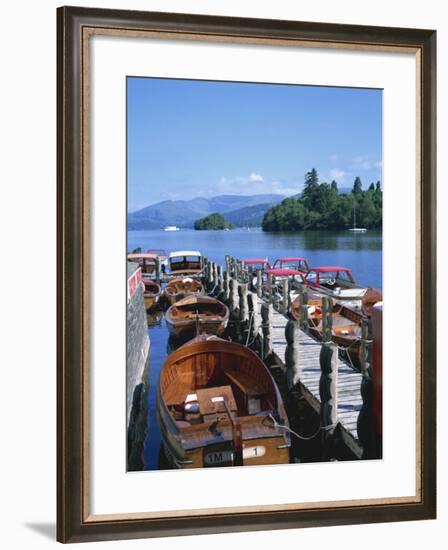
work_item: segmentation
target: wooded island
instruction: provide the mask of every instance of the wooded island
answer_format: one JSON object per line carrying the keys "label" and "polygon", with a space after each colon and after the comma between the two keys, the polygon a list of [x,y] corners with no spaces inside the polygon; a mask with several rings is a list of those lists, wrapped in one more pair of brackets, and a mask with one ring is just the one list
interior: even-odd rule
{"label": "wooded island", "polygon": [[222,215],[218,213],[213,213],[205,217],[195,221],[194,226],[194,230],[216,230],[233,229],[234,225],[226,221]]}

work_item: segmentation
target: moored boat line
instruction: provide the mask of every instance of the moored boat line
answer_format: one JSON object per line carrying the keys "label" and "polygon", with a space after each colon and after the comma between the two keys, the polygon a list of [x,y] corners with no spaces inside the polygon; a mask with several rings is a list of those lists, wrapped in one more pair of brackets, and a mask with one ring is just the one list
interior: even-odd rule
{"label": "moored boat line", "polygon": [[[304,293],[307,325],[306,331],[317,343],[323,341],[322,299],[330,299],[332,303],[332,342],[338,347],[349,350],[352,365],[360,367],[361,361],[360,354],[362,338],[361,323],[367,318],[374,303],[382,300],[382,292],[356,283],[349,268],[329,266],[309,267],[306,273],[293,268],[304,268],[305,257],[281,257],[272,264],[266,259],[233,260],[226,263],[226,272],[196,251],[177,251],[173,257],[180,258],[172,274],[171,258],[165,272],[160,274],[160,282],[167,282],[160,294],[158,307],[167,307],[164,324],[177,339],[166,362],[176,366],[176,353],[194,343],[220,341],[229,344],[209,334],[213,334],[238,340],[231,343],[249,351],[251,346],[260,356],[255,355],[267,371],[273,347],[269,348],[265,317],[261,322],[251,317],[260,304],[274,304],[285,316],[285,328],[288,317],[303,326]],[[282,463],[284,458],[274,462],[271,445],[245,442],[240,446],[234,438],[235,430],[247,435],[258,422],[253,419],[248,420],[239,405],[238,391],[221,372],[217,379],[207,378],[204,386],[188,389],[182,403],[178,403],[175,411],[169,406],[157,406],[165,453],[172,467],[202,467]],[[202,390],[212,403],[220,403],[215,416],[224,415],[224,419],[217,422],[225,436],[221,446],[204,437],[206,421]],[[207,376],[219,371],[216,356],[198,353],[197,359],[190,355],[189,376]],[[180,301],[175,290],[171,299],[161,300],[162,295],[167,298],[167,288],[178,280],[187,283]],[[267,421],[283,438],[288,432],[288,416],[285,423],[277,419]],[[252,298],[252,314],[247,315],[247,291],[257,296],[255,306]],[[255,391],[257,384],[252,378],[245,384],[246,394]],[[191,268],[194,273],[172,279],[178,267],[179,274]],[[191,253],[197,253],[194,266],[185,265]],[[360,451],[360,444],[352,441],[350,449],[356,454]],[[260,289],[256,288],[256,276],[259,271],[262,275]],[[186,442],[185,436],[192,445],[179,446],[175,441]],[[355,401],[362,404],[359,387]],[[356,439],[356,430],[350,429],[350,437]],[[177,349],[179,342],[189,340],[187,344]],[[286,339],[283,331],[274,338]],[[353,414],[359,413],[359,408],[353,408]],[[346,422],[346,417],[341,414],[341,422]],[[353,308],[350,301],[354,301],[358,304]],[[263,463],[260,453],[266,457]],[[180,380],[184,377],[179,369]],[[237,318],[230,312],[236,311]],[[224,387],[230,386],[231,393]],[[173,413],[176,417],[172,423]]]}

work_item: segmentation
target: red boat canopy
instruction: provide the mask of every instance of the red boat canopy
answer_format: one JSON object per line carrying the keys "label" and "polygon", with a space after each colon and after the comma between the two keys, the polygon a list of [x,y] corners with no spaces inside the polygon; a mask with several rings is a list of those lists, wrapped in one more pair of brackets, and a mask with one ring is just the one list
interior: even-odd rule
{"label": "red boat canopy", "polygon": [[308,272],[313,271],[317,273],[336,272],[346,272],[351,274],[353,270],[344,267],[334,266],[323,266],[321,267],[311,267]]}
{"label": "red boat canopy", "polygon": [[[325,273],[335,274],[335,278],[339,280],[340,278],[340,275],[345,274],[352,283],[355,283],[355,280],[352,274],[352,270],[344,267],[336,266],[323,266],[319,267],[313,267],[309,269],[304,278],[304,281],[309,284],[314,285],[317,283],[318,286],[320,284],[321,274],[325,280]],[[315,278],[317,282],[311,282]],[[332,278],[331,274],[329,277]],[[343,280],[342,276],[341,280]]]}
{"label": "red boat canopy", "polygon": [[243,261],[243,263],[247,265],[263,264],[267,264],[269,263],[267,259],[248,259]]}
{"label": "red boat canopy", "polygon": [[269,275],[276,276],[291,276],[300,275],[302,274],[298,271],[293,269],[285,268],[278,268],[274,269],[269,269],[265,272]]}
{"label": "red boat canopy", "polygon": [[277,260],[275,261],[286,262],[294,262],[305,261],[306,263],[306,258],[300,257],[282,257],[284,258],[280,258]]}

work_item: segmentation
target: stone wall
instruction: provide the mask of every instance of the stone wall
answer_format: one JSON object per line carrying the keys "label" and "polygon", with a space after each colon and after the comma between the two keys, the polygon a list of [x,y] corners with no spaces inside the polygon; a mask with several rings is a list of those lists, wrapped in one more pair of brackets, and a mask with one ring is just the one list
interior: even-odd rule
{"label": "stone wall", "polygon": [[148,335],[147,320],[143,296],[144,289],[139,268],[136,264],[129,264],[128,269],[128,292],[127,315],[127,362],[126,366],[127,384],[127,414],[128,458],[128,470],[139,470],[143,468],[142,451],[147,425],[147,371],[149,360],[149,353],[150,343]]}

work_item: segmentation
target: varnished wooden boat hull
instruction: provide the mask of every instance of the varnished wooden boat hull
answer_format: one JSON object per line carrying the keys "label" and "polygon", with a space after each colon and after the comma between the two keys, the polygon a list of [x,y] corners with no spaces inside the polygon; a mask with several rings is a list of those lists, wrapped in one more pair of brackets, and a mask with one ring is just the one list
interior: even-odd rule
{"label": "varnished wooden boat hull", "polygon": [[166,313],[166,322],[168,330],[172,336],[183,339],[192,338],[198,334],[205,333],[209,334],[222,335],[227,325],[229,318],[229,310],[227,306],[219,301],[213,298],[203,296],[189,295],[171,306]]}
{"label": "varnished wooden boat hull", "polygon": [[[194,341],[180,348],[169,356],[162,369],[157,398],[157,414],[161,430],[164,454],[172,468],[192,468],[233,466],[235,458],[231,419],[206,422],[191,426],[180,428],[169,409],[165,398],[170,390],[169,385],[174,383],[172,377],[178,376],[185,382],[186,378],[194,379],[198,386],[207,386],[207,381],[219,375],[237,376],[239,369],[252,373],[258,373],[259,379],[253,383],[263,384],[273,407],[272,413],[281,425],[289,425],[279,391],[267,368],[252,351],[238,344],[216,339],[212,341]],[[289,434],[286,430],[276,427],[265,411],[262,415],[250,415],[239,418],[241,424],[242,442],[242,466],[253,465],[281,464],[290,462],[290,441]],[[200,393],[198,388],[190,390]]]}
{"label": "varnished wooden boat hull", "polygon": [[166,324],[171,335],[177,338],[184,339],[192,338],[198,334],[206,333],[209,334],[214,334],[219,336],[223,334],[227,325],[227,321],[218,320],[216,322],[204,320],[200,317],[198,320],[194,319],[184,322],[173,323],[166,317]]}
{"label": "varnished wooden boat hull", "polygon": [[144,302],[146,310],[148,311],[155,308],[158,304],[162,294],[161,287],[157,282],[149,280],[142,280],[145,287],[144,296]]}
{"label": "varnished wooden boat hull", "polygon": [[146,310],[150,310],[154,308],[158,305],[160,298],[160,294],[154,295],[146,295],[145,293],[144,298],[144,302]]}
{"label": "varnished wooden boat hull", "polygon": [[197,280],[184,282],[180,279],[175,279],[169,282],[164,291],[164,296],[166,301],[168,305],[172,305],[189,295],[193,294],[194,295],[201,296],[205,294],[204,286]]}

